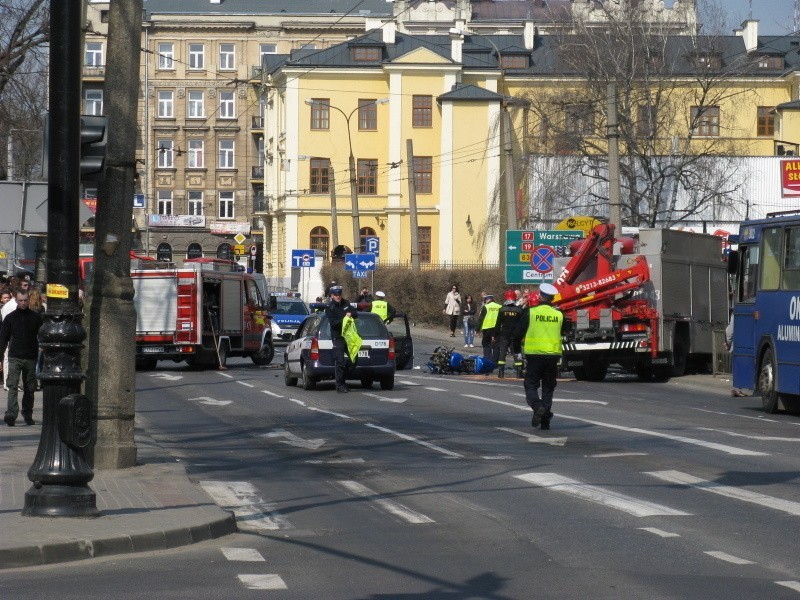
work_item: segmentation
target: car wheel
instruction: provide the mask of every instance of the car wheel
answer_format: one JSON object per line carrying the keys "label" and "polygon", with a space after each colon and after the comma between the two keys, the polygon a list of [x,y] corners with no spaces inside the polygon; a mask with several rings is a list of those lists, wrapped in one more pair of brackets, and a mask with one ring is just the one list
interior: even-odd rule
{"label": "car wheel", "polygon": [[301,367],[301,382],[302,389],[307,390],[313,390],[316,386],[316,379],[309,374],[305,363],[303,363]]}
{"label": "car wheel", "polygon": [[275,352],[273,343],[270,340],[266,339],[260,350],[251,356],[251,359],[256,366],[265,366],[270,364],[274,357]]}
{"label": "car wheel", "polygon": [[394,387],[394,376],[389,376],[380,379],[380,386],[382,390],[392,390]]}
{"label": "car wheel", "polygon": [[779,395],[776,390],[775,367],[775,362],[772,349],[768,348],[765,352],[762,358],[758,374],[758,379],[757,386],[762,398],[762,403],[764,411],[770,414],[776,413],[779,409]]}
{"label": "car wheel", "polygon": [[297,377],[292,376],[289,367],[288,360],[284,365],[284,377],[285,385],[291,387],[297,385],[298,379]]}
{"label": "car wheel", "polygon": [[372,387],[373,383],[373,379],[365,377],[360,380],[362,388],[368,389]]}

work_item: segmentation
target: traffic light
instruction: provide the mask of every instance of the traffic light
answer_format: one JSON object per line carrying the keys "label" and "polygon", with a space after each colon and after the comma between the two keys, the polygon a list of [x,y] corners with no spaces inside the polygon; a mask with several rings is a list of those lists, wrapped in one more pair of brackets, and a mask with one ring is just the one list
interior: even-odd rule
{"label": "traffic light", "polygon": [[82,182],[96,182],[100,180],[104,165],[106,150],[108,117],[102,116],[81,115],[81,122],[80,178]]}

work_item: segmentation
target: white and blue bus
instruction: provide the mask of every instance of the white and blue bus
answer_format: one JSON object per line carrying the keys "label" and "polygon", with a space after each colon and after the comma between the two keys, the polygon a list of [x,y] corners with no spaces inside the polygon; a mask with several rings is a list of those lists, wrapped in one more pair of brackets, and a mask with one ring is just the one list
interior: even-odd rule
{"label": "white and blue bus", "polygon": [[795,408],[800,398],[800,210],[768,213],[764,219],[741,222],[737,251],[729,258],[729,272],[736,276],[733,304],[733,338],[732,361],[733,387],[751,389],[761,395],[764,409],[770,413],[783,409]]}

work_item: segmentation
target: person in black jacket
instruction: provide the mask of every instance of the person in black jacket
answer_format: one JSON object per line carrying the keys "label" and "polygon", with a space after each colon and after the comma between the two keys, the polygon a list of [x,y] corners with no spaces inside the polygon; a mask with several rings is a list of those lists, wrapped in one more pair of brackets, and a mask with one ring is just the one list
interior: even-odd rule
{"label": "person in black jacket", "polygon": [[357,318],[357,310],[348,303],[342,296],[343,288],[338,285],[332,285],[329,290],[330,298],[325,309],[325,315],[329,321],[333,346],[333,352],[335,371],[336,390],[340,393],[345,393],[351,391],[344,381],[349,359],[346,343],[342,335],[342,323],[345,316],[349,313],[353,318]]}
{"label": "person in black jacket", "polygon": [[36,424],[32,416],[34,401],[34,394],[37,382],[35,369],[39,350],[38,341],[38,333],[42,323],[42,317],[40,313],[29,308],[29,294],[25,291],[17,291],[16,296],[17,308],[4,318],[0,327],[0,357],[9,349],[8,371],[6,381],[8,389],[8,400],[4,420],[8,426],[14,426],[20,411],[17,398],[19,381],[22,375],[23,394],[21,412],[27,426]]}

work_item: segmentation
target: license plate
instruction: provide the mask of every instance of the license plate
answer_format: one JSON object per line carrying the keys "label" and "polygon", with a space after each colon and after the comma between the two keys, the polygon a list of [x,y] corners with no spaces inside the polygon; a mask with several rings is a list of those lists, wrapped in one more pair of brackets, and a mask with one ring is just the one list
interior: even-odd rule
{"label": "license plate", "polygon": [[369,350],[359,350],[358,353],[358,357],[361,358],[369,358]]}
{"label": "license plate", "polygon": [[143,347],[142,349],[142,353],[162,353],[164,352],[164,348],[162,347]]}

